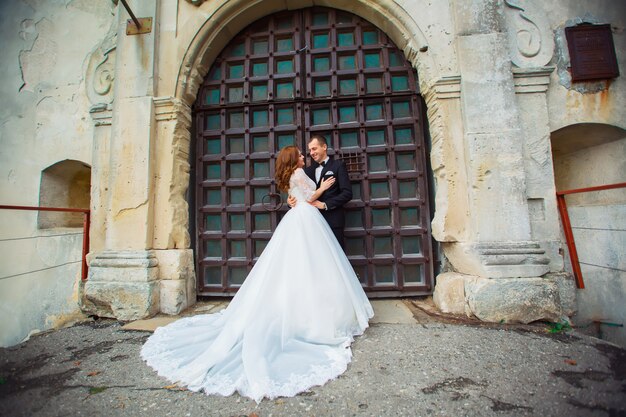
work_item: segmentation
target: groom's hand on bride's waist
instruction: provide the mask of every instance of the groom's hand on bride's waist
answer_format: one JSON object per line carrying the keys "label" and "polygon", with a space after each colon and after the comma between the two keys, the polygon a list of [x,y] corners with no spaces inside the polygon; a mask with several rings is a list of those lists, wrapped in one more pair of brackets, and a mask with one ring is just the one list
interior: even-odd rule
{"label": "groom's hand on bride's waist", "polygon": [[297,202],[296,198],[290,195],[289,194],[288,200],[287,202],[289,207],[291,208],[295,207],[295,206]]}

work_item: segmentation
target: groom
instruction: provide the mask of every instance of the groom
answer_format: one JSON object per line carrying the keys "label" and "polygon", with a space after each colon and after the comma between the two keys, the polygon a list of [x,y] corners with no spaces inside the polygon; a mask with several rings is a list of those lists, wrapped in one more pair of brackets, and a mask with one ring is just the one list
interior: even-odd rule
{"label": "groom", "polygon": [[[345,215],[343,206],[352,199],[352,190],[349,178],[345,164],[341,161],[329,157],[327,153],[328,146],[325,136],[314,134],[310,139],[308,143],[308,150],[314,162],[309,166],[305,168],[305,173],[315,182],[318,189],[322,179],[326,179],[330,177],[335,177],[335,183],[318,198],[314,205],[319,209],[329,225],[341,247],[345,250],[343,230],[345,225]],[[288,201],[289,206],[293,207],[296,201],[294,197],[290,197]]]}

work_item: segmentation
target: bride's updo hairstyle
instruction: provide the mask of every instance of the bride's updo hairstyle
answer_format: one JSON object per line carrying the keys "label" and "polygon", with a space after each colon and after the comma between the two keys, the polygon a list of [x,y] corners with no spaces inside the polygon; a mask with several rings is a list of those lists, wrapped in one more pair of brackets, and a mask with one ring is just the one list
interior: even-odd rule
{"label": "bride's updo hairstyle", "polygon": [[295,146],[286,146],[279,151],[276,162],[276,183],[279,189],[282,191],[288,192],[289,188],[289,181],[291,176],[297,167],[300,156],[300,150]]}

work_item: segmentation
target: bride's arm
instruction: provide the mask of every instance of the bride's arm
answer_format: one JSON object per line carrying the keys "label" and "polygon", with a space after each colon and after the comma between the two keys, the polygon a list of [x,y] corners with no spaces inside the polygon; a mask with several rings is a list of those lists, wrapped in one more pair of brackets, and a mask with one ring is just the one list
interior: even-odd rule
{"label": "bride's arm", "polygon": [[335,177],[330,177],[328,178],[323,180],[320,184],[320,186],[308,199],[309,202],[313,202],[319,198],[323,193],[325,191],[333,185],[335,181]]}

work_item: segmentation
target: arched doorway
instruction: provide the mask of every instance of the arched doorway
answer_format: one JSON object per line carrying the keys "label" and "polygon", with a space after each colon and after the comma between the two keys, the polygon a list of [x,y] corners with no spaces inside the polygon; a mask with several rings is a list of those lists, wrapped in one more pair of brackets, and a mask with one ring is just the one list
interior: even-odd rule
{"label": "arched doorway", "polygon": [[351,173],[354,198],[347,206],[346,251],[365,289],[373,296],[427,294],[432,290],[432,258],[422,103],[415,71],[385,34],[366,21],[349,13],[323,8],[312,8],[275,14],[254,23],[237,35],[216,59],[199,92],[194,108],[196,135],[196,256],[199,295],[223,295],[235,292],[260,254],[286,210],[273,182],[275,154],[284,146],[294,143],[304,150],[307,138],[314,132],[323,134],[328,138],[332,154],[345,160]]}

